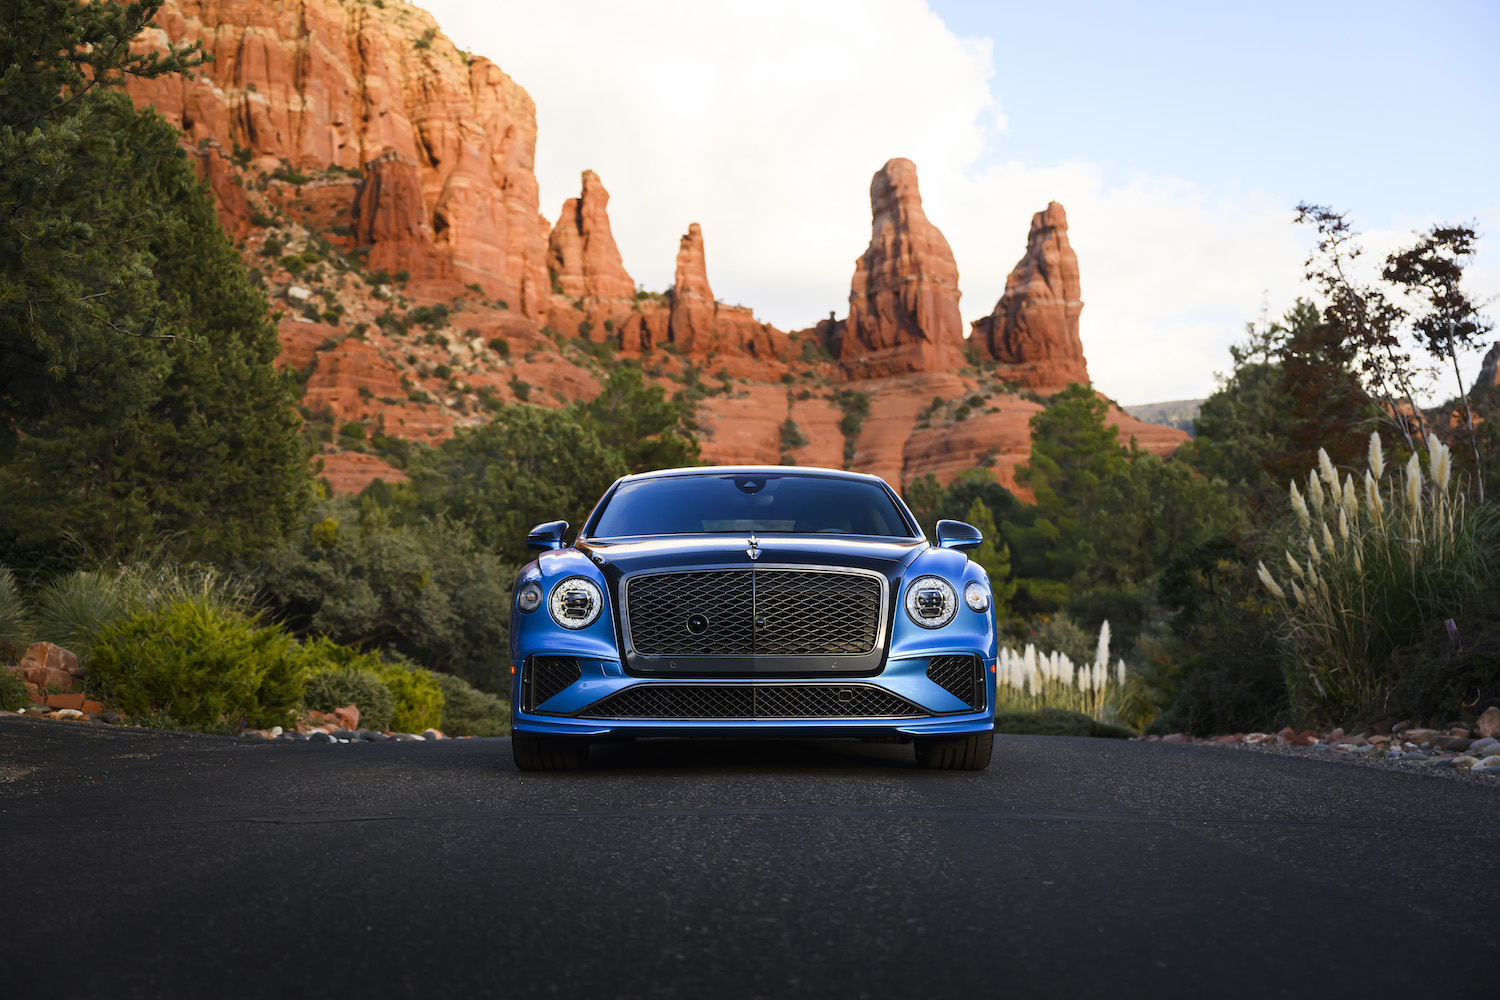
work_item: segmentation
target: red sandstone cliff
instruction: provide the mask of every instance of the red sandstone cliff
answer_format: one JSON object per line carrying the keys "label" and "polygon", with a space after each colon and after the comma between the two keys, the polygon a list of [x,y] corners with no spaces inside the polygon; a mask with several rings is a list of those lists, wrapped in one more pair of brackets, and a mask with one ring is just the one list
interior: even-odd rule
{"label": "red sandstone cliff", "polygon": [[[228,231],[242,242],[279,312],[284,365],[306,373],[305,404],[314,417],[425,442],[441,440],[460,425],[481,423],[496,402],[556,406],[591,397],[608,373],[610,353],[566,343],[571,338],[612,343],[674,393],[691,366],[717,388],[699,404],[706,461],[795,462],[875,471],[899,485],[931,471],[941,479],[986,463],[1007,486],[1029,451],[1028,419],[1039,407],[1004,382],[1046,389],[1088,376],[1077,337],[1078,274],[1060,205],[1037,215],[1027,249],[980,341],[999,366],[964,369],[957,268],[946,240],[925,216],[911,161],[892,159],[871,180],[872,236],[852,280],[849,317],[791,337],[756,320],[750,309],[717,303],[708,279],[703,233],[696,224],[680,239],[673,290],[639,297],[609,228],[607,191],[591,171],[552,227],[540,214],[534,172],[535,110],[526,92],[486,60],[455,50],[426,13],[396,0],[382,4],[311,0],[292,5],[266,0],[176,0],[165,5],[146,44],[199,39],[216,58],[200,78],[131,82],[130,93],[183,126]],[[398,473],[339,434],[325,447],[325,475],[340,493]],[[835,387],[869,394],[871,414],[853,440],[845,442]],[[1110,418],[1152,451],[1169,452],[1184,436],[1112,413]],[[804,360],[809,338],[830,346],[836,362]],[[417,303],[449,309],[443,319],[413,319]],[[784,451],[788,420],[808,443]],[[396,279],[371,284],[382,270]]]}
{"label": "red sandstone cliff", "polygon": [[1079,332],[1079,319],[1082,307],[1078,261],[1068,239],[1066,214],[1061,204],[1053,202],[1032,217],[1025,254],[1008,276],[1005,289],[992,314],[972,324],[971,339],[984,355],[1009,367],[1005,376],[1028,388],[1055,393],[1070,382],[1089,383]]}
{"label": "red sandstone cliff", "polygon": [[923,212],[914,163],[897,157],[878,170],[871,181],[872,233],[870,245],[858,260],[851,285],[849,318],[832,333],[832,352],[852,374],[869,376],[952,369],[963,365],[963,336],[959,307],[958,270],[948,243]]}
{"label": "red sandstone cliff", "polygon": [[[285,160],[295,172],[338,170],[321,178],[340,190],[372,268],[407,269],[415,277],[444,282],[444,291],[472,282],[529,316],[541,316],[549,294],[533,163],[536,137],[535,107],[527,93],[487,59],[457,51],[426,12],[396,0],[382,6],[326,0],[275,3],[253,0],[168,0],[141,45],[199,40],[214,59],[196,76],[131,81],[128,90],[141,103],[152,103],[197,146],[202,139],[220,160],[242,149],[257,173],[271,174]],[[228,228],[242,231],[248,217],[235,214]]]}

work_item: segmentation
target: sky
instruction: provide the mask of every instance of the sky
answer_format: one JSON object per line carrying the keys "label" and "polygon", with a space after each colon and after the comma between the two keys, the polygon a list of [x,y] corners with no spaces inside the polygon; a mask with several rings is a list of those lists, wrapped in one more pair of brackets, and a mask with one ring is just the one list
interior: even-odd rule
{"label": "sky", "polygon": [[[542,212],[553,221],[591,168],[609,189],[612,229],[630,275],[649,290],[671,287],[678,238],[692,221],[701,223],[713,292],[785,330],[804,328],[832,311],[843,317],[855,260],[870,242],[869,178],[888,158],[905,157],[916,163],[926,213],[955,251],[966,322],[990,314],[1025,246],[1029,217],[1055,199],[1066,208],[1082,281],[1081,335],[1095,387],[1124,404],[1202,397],[1212,391],[1248,321],[1279,315],[1311,290],[1303,278],[1312,236],[1291,223],[1299,200],[1331,205],[1349,214],[1373,262],[1436,222],[1476,222],[1482,238],[1469,283],[1500,317],[1500,101],[1500,2],[1433,0],[1423,4],[1261,1],[1254,4],[853,0],[471,2],[424,0],[458,46],[491,58],[536,100]],[[1460,359],[1471,377],[1483,352]],[[1436,397],[1453,396],[1451,381],[1432,390]]]}

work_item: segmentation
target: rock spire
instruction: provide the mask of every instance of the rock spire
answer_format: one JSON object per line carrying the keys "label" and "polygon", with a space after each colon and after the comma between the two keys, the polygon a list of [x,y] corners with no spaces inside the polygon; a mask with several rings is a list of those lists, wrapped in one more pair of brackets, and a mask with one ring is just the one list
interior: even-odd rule
{"label": "rock spire", "polygon": [[849,317],[833,332],[832,353],[851,371],[865,376],[952,369],[962,365],[962,326],[959,308],[958,270],[949,244],[923,212],[915,165],[909,160],[895,157],[874,174],[871,184],[872,232],[870,244],[857,262],[851,286]]}
{"label": "rock spire", "polygon": [[1026,252],[1007,278],[1005,290],[991,315],[972,324],[971,340],[985,356],[1015,368],[1008,376],[1029,388],[1052,392],[1071,382],[1088,383],[1089,379],[1079,333],[1079,319],[1082,307],[1078,259],[1068,240],[1066,212],[1061,204],[1052,201],[1045,210],[1032,215]]}

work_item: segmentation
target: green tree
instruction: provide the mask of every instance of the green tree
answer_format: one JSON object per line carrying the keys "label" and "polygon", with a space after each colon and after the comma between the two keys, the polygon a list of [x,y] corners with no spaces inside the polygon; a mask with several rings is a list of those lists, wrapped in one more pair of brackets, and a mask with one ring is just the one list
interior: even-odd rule
{"label": "green tree", "polygon": [[1010,551],[1000,535],[989,507],[977,496],[970,506],[965,519],[982,533],[984,539],[981,545],[969,552],[970,559],[982,568],[989,577],[992,589],[994,614],[997,621],[1003,622],[1008,615],[1009,603],[1016,590],[1016,583],[1010,579],[1011,573]]}
{"label": "green tree", "polygon": [[626,362],[616,366],[598,396],[577,408],[580,419],[586,423],[603,445],[619,452],[629,473],[697,465],[701,446],[694,434],[693,405],[680,396],[668,401],[663,386],[647,383],[638,364]]}
{"label": "green tree", "polygon": [[518,405],[497,409],[492,421],[483,427],[459,428],[454,437],[436,448],[415,453],[410,461],[411,487],[391,492],[414,512],[423,516],[441,515],[472,526],[480,543],[495,550],[506,562],[521,564],[533,557],[525,547],[525,535],[536,523],[566,519],[575,531],[609,486],[628,471],[624,458],[601,442],[590,422],[580,421],[574,412]]}
{"label": "green tree", "polygon": [[[38,405],[55,405],[56,383],[83,365],[99,363],[99,351],[88,344],[90,337],[122,339],[153,334],[149,303],[151,261],[146,241],[169,223],[152,203],[128,200],[130,176],[96,169],[122,160],[112,103],[97,98],[128,77],[151,78],[191,68],[204,61],[197,44],[149,53],[131,52],[130,42],[151,22],[162,0],[123,4],[98,0],[13,0],[0,15],[0,166],[0,346],[0,445],[13,444],[14,421]],[[126,182],[125,190],[100,180]]]}
{"label": "green tree", "polygon": [[177,554],[223,560],[249,554],[273,541],[306,503],[310,482],[290,385],[270,367],[278,346],[264,298],[250,284],[180,143],[181,135],[153,112],[138,112],[114,86],[127,76],[151,77],[188,68],[202,59],[191,49],[137,55],[128,45],[161,5],[25,0],[8,6],[0,37],[0,237],[0,511],[0,557],[22,566],[53,560],[64,536],[83,543],[72,548],[107,557],[137,546],[142,538],[168,538]]}
{"label": "green tree", "polygon": [[1004,521],[1004,533],[1011,544],[1017,572],[1018,606],[1028,611],[1048,611],[1063,607],[1071,595],[1071,582],[1084,568],[1085,553],[1081,547],[1084,511],[1091,506],[1104,481],[1124,471],[1128,452],[1117,443],[1117,429],[1106,424],[1107,404],[1091,388],[1074,383],[1053,397],[1052,404],[1031,419],[1032,445],[1029,463],[1017,469],[1017,481],[1033,488],[1035,504],[1018,512],[1014,520]]}
{"label": "green tree", "polygon": [[442,518],[395,524],[389,512],[367,497],[360,500],[341,498],[321,503],[307,515],[302,533],[273,550],[256,571],[261,597],[271,612],[297,635],[325,636],[339,643],[399,653],[424,666],[451,672],[486,690],[504,691],[508,680],[508,614],[513,568],[476,540],[471,530]]}
{"label": "green tree", "polygon": [[[153,112],[137,112],[122,93],[89,94],[93,122],[108,139],[71,169],[73,181],[111,206],[115,227],[97,226],[95,238],[140,254],[141,270],[119,294],[104,294],[80,307],[98,311],[102,330],[83,323],[66,340],[68,363],[36,373],[34,385],[3,397],[11,419],[0,455],[0,506],[15,515],[0,522],[0,558],[26,566],[50,557],[65,534],[105,558],[132,548],[143,538],[169,538],[171,550],[185,557],[222,561],[248,556],[274,542],[310,500],[311,479],[290,381],[271,367],[279,346],[263,295],[253,286],[219,225],[208,194],[179,145],[179,134]],[[26,342],[25,332],[12,325],[0,338],[10,345]],[[144,230],[133,228],[136,214],[154,215],[159,224]],[[48,366],[47,351],[31,350],[33,360]],[[45,389],[45,406],[34,396]]]}

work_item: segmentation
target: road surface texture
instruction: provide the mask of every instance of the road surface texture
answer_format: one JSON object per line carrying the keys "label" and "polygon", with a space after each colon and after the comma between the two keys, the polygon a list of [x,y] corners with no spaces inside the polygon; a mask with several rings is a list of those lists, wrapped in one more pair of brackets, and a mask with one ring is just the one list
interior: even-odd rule
{"label": "road surface texture", "polygon": [[7,865],[0,984],[5,997],[833,997],[1061,996],[1262,997],[1494,995],[1500,960],[1500,792],[1485,785],[1206,747],[1038,737],[1001,737],[985,773],[918,772],[909,747],[847,742],[640,743],[595,749],[592,771],[554,775],[517,773],[506,740],[336,745],[258,742],[8,718],[0,719],[0,842]]}

